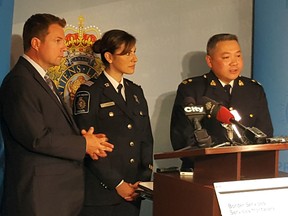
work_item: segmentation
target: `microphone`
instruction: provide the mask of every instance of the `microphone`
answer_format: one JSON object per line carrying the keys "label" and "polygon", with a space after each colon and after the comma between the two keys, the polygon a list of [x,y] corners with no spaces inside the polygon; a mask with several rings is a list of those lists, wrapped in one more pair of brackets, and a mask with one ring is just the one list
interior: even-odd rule
{"label": "microphone", "polygon": [[212,143],[212,139],[211,138],[208,134],[206,130],[207,129],[203,129],[201,123],[199,122],[203,119],[202,118],[206,116],[205,108],[201,105],[200,106],[196,105],[195,104],[195,99],[191,97],[188,97],[184,99],[184,110],[185,114],[193,125],[194,127],[194,134],[198,147],[203,148],[210,147]]}
{"label": "microphone", "polygon": [[205,96],[202,97],[202,98],[204,102],[208,117],[210,117],[214,118],[222,123],[231,124],[230,120],[235,118],[234,117],[233,114],[225,107],[219,103]]}
{"label": "microphone", "polygon": [[197,130],[201,130],[202,128],[200,121],[201,121],[206,114],[204,106],[200,105],[200,106],[195,105],[195,99],[191,97],[186,97],[184,100],[183,105],[184,103],[184,110],[185,114],[192,123],[193,121],[194,127]]}
{"label": "microphone", "polygon": [[250,144],[261,144],[266,143],[266,141],[267,135],[257,128],[255,127],[247,127],[240,123],[240,122],[236,121],[233,115],[228,109],[219,103],[205,96],[204,95],[203,100],[206,101],[205,106],[206,109],[209,115],[217,120],[222,123],[231,124],[231,123],[236,125],[241,128],[244,132],[244,136],[248,139]]}

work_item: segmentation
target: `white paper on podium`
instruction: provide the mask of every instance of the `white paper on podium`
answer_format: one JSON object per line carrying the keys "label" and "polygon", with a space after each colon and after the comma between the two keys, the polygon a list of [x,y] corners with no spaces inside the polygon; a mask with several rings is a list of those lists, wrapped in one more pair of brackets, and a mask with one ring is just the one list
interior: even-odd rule
{"label": "white paper on podium", "polygon": [[139,187],[145,190],[153,191],[153,181],[149,181],[151,182],[141,182],[139,183]]}
{"label": "white paper on podium", "polygon": [[214,183],[214,187],[220,208],[222,216],[288,216],[288,205],[287,201],[288,193],[288,177],[282,177],[280,178],[274,178],[251,180],[245,180],[226,182],[222,182]]}

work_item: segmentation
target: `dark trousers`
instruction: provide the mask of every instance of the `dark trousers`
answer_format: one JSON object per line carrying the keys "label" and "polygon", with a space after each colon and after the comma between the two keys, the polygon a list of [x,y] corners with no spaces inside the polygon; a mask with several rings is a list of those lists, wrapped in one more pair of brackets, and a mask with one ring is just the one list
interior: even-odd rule
{"label": "dark trousers", "polygon": [[139,216],[140,212],[141,200],[138,201],[130,202],[123,201],[121,204],[114,205],[100,206],[84,206],[80,215],[81,216]]}

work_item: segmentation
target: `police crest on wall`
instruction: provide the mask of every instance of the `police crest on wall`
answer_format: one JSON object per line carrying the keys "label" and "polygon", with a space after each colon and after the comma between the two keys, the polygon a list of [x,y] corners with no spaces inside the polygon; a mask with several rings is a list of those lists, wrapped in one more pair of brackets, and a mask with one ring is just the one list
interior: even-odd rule
{"label": "police crest on wall", "polygon": [[67,105],[71,108],[73,103],[74,97],[78,88],[85,82],[91,78],[97,78],[103,70],[104,66],[99,56],[93,53],[92,47],[91,47],[94,42],[101,37],[101,32],[97,27],[93,26],[84,27],[84,19],[81,15],[78,19],[79,23],[78,27],[70,25],[67,25],[64,30],[65,30],[65,37],[67,49],[67,52],[60,65],[59,66],[51,67],[48,71],[49,76],[53,80],[55,84],[58,89],[61,96]]}

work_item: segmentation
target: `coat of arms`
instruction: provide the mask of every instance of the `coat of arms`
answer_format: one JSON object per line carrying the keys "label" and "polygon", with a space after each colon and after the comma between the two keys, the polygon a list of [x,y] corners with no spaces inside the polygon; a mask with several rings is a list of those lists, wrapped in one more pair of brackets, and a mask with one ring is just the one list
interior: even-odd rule
{"label": "coat of arms", "polygon": [[79,18],[79,23],[78,27],[70,25],[65,26],[65,35],[67,50],[66,56],[62,60],[61,65],[53,67],[49,69],[48,73],[50,77],[54,82],[59,91],[59,92],[66,104],[70,107],[72,106],[74,97],[77,90],[80,86],[82,84],[91,78],[97,78],[104,68],[104,66],[99,56],[93,53],[91,46],[95,41],[101,37],[101,32],[97,27],[93,26],[84,27],[84,19],[81,15]]}

